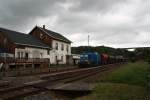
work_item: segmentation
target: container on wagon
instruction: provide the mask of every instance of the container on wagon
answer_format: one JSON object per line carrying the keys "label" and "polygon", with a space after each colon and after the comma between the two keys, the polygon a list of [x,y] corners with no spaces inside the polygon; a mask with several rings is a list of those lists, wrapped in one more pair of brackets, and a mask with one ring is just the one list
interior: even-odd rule
{"label": "container on wagon", "polygon": [[108,62],[108,56],[109,58],[108,54],[103,53],[102,55],[101,53],[101,64],[107,64]]}

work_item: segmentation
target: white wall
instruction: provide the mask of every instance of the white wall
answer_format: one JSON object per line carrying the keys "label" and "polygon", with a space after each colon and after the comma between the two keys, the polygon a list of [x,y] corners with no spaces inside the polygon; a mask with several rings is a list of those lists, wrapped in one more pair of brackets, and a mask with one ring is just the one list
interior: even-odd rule
{"label": "white wall", "polygon": [[23,53],[19,55],[23,58],[25,58],[25,54],[28,53],[28,57],[31,58],[46,58],[47,56],[47,49],[41,49],[37,48],[25,47],[25,49],[15,48],[15,57],[18,58],[19,57],[18,52]]}
{"label": "white wall", "polygon": [[[52,48],[53,48],[50,53],[51,62],[52,64],[56,64],[56,55],[59,61],[60,59],[61,61],[61,56],[63,56],[63,61],[59,62],[61,64],[66,64],[66,55],[71,55],[71,45],[67,43],[58,41],[57,40],[53,40],[52,43]],[[64,50],[61,50],[61,46],[63,43],[64,47]],[[57,42],[58,44],[58,50],[55,49],[56,45]],[[68,46],[68,53],[66,49],[67,48],[67,44]]]}

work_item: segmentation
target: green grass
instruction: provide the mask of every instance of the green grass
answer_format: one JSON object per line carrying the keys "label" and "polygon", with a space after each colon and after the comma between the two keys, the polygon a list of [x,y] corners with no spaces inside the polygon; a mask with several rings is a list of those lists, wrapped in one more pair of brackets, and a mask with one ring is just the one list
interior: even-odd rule
{"label": "green grass", "polygon": [[147,87],[150,82],[150,79],[148,79],[148,75],[150,75],[150,63],[142,62],[138,62],[134,63],[129,63],[125,65],[124,65],[112,72],[106,75],[103,80],[99,83],[95,89],[95,90],[91,95],[80,98],[78,99],[81,100],[150,100],[150,91]]}
{"label": "green grass", "polygon": [[78,99],[79,100],[150,100],[150,94],[149,96],[150,92],[148,90],[143,87],[139,86],[135,86],[126,84],[108,83],[100,83],[96,88],[96,89],[92,94]]}
{"label": "green grass", "polygon": [[122,67],[106,76],[107,77],[103,80],[106,81],[116,83],[124,83],[128,84],[137,85],[146,86],[148,83],[148,76],[150,73],[150,64],[149,64],[145,62],[140,62],[136,63],[130,63],[126,65],[122,66]]}

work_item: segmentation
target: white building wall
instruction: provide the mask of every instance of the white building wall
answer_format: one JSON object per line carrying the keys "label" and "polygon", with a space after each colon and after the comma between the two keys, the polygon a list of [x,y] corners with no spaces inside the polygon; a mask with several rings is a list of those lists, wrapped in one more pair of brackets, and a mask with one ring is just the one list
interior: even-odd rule
{"label": "white building wall", "polygon": [[[67,43],[58,41],[57,40],[53,40],[52,43],[52,49],[50,53],[51,64],[56,64],[57,62],[56,61],[56,57],[57,55],[57,60],[59,60],[59,64],[66,64],[66,55],[71,55],[71,45]],[[56,50],[56,43],[58,43],[58,50]],[[64,47],[64,48],[62,51],[61,47],[63,43]],[[63,61],[61,58],[63,55]],[[67,45],[68,47],[68,52],[67,49]]]}
{"label": "white building wall", "polygon": [[[26,53],[28,53],[28,58],[47,58],[47,49],[42,49],[29,47],[25,47],[25,49],[17,48],[15,50],[15,57],[18,58],[19,58],[20,55],[20,58],[25,58],[26,57]],[[18,54],[19,53],[21,54]]]}
{"label": "white building wall", "polygon": [[[17,48],[15,50],[15,57],[18,58],[19,58],[18,51],[19,52],[21,57],[20,58],[25,58],[27,52],[28,54],[28,58],[48,58],[50,59],[50,63],[53,64],[57,64],[56,57],[57,55],[57,60],[59,60],[59,64],[66,64],[66,55],[71,55],[71,45],[67,43],[58,41],[57,40],[53,40],[52,43],[52,51],[51,49],[49,54],[48,55],[47,49],[42,49],[29,47],[25,47],[25,49]],[[64,50],[61,50],[62,43],[64,46]],[[56,50],[56,43],[58,43],[58,50]],[[68,47],[68,52],[67,49],[67,45]],[[62,59],[61,57],[63,57],[63,61]]]}

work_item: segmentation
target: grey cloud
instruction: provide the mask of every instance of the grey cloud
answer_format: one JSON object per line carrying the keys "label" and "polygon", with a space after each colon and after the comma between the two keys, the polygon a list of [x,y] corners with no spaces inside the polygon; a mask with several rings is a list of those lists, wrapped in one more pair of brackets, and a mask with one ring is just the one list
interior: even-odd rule
{"label": "grey cloud", "polygon": [[106,45],[119,47],[128,46],[140,46],[149,45],[150,47],[150,42],[148,38],[150,35],[150,14],[149,10],[150,6],[150,1],[148,0],[134,0],[12,0],[14,1],[6,0],[0,0],[0,26],[20,31],[27,32],[32,29],[35,24],[40,24],[38,25],[46,24],[46,27],[53,30],[61,33],[66,36],[74,42],[73,46],[83,45],[87,45],[87,35],[89,34],[91,38],[91,45]]}
{"label": "grey cloud", "polygon": [[[0,16],[0,20],[1,26],[4,26],[17,29],[21,30],[22,28],[26,28],[28,25],[33,24],[36,19],[40,18],[44,18],[48,16],[50,16],[56,13],[57,11],[57,5],[55,4],[62,2],[66,0],[12,0],[14,1],[6,0],[0,0],[1,4],[0,2],[0,12],[1,12]],[[59,7],[58,8],[59,10]]]}
{"label": "grey cloud", "polygon": [[77,4],[71,8],[71,10],[76,11],[84,11],[82,12],[86,11],[84,12],[89,12],[89,11],[98,13],[99,12],[106,12],[106,11],[111,9],[114,5],[124,2],[127,2],[127,0],[74,0],[77,1],[73,3]]}

